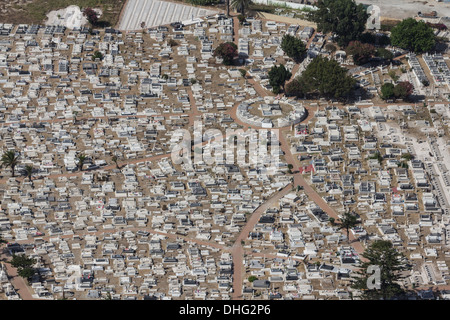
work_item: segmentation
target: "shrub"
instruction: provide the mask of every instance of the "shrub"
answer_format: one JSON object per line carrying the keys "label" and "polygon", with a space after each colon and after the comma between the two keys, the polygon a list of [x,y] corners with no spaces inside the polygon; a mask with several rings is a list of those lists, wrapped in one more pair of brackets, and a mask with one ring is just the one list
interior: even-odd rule
{"label": "shrub", "polygon": [[98,21],[98,17],[97,13],[93,9],[88,7],[84,9],[83,13],[86,17],[89,23],[93,26],[97,25]]}
{"label": "shrub", "polygon": [[222,43],[214,50],[213,55],[222,58],[225,65],[231,65],[233,62],[234,58],[238,55],[237,51],[237,47],[235,43],[231,42],[224,42],[226,43]]}

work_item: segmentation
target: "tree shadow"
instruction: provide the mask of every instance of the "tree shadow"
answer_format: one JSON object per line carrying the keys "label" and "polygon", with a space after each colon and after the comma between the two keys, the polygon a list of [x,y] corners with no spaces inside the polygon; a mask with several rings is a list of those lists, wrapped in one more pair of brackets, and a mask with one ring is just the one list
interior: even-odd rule
{"label": "tree shadow", "polygon": [[107,28],[111,27],[111,23],[109,21],[99,20],[101,21],[97,21],[94,26],[96,28]]}

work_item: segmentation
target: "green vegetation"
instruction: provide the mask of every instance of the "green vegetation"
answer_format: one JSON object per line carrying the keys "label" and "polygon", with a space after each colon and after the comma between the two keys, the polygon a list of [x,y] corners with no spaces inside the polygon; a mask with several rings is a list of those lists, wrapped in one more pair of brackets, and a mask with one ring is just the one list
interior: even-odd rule
{"label": "green vegetation", "polygon": [[317,23],[318,31],[326,33],[331,32],[336,33],[339,46],[346,46],[351,40],[358,40],[363,33],[364,32],[366,23],[369,16],[362,4],[356,4],[354,0],[319,0],[317,3],[318,10],[311,12],[310,15],[311,20]]}
{"label": "green vegetation", "polygon": [[98,16],[96,11],[89,7],[83,10],[83,15],[86,16],[86,17],[88,21],[93,27],[96,26],[97,26],[98,20]]}
{"label": "green vegetation", "polygon": [[346,212],[340,222],[338,228],[339,230],[344,229],[346,230],[347,238],[348,243],[350,243],[349,235],[350,231],[350,229],[354,227],[360,223],[358,220],[357,216],[351,213],[347,212]]}
{"label": "green vegetation", "polygon": [[377,48],[375,55],[380,58],[387,61],[391,61],[394,57],[393,53],[390,51],[384,48]]}
{"label": "green vegetation", "polygon": [[434,46],[436,41],[434,33],[432,28],[423,21],[418,21],[412,18],[409,18],[404,20],[394,27],[391,32],[391,41],[392,45],[417,53],[421,53],[430,51]]}
{"label": "green vegetation", "polygon": [[412,160],[414,158],[412,154],[408,153],[406,153],[404,154],[400,157],[408,161]]}
{"label": "green vegetation", "polygon": [[249,282],[255,282],[253,281],[257,280],[259,279],[255,276],[249,276],[248,279]]}
{"label": "green vegetation", "polygon": [[99,60],[103,60],[104,56],[103,55],[100,51],[95,51],[93,57],[94,60],[98,58]]}
{"label": "green vegetation", "polygon": [[80,171],[84,170],[83,169],[83,167],[85,160],[86,162],[86,156],[84,154],[80,154],[76,156],[77,161],[78,159],[77,166]]}
{"label": "green vegetation", "polygon": [[115,154],[112,158],[112,160],[115,164],[116,165],[116,169],[120,169],[118,162],[118,158]]}
{"label": "green vegetation", "polygon": [[26,175],[29,179],[30,183],[31,182],[34,168],[33,167],[32,165],[26,165],[25,167],[25,171]]}
{"label": "green vegetation", "polygon": [[377,159],[380,164],[381,164],[384,158],[383,157],[379,151],[376,151],[373,155],[368,158],[371,159]]}
{"label": "green vegetation", "polygon": [[305,94],[303,85],[300,79],[298,78],[296,78],[291,81],[285,86],[285,95],[288,97],[295,97],[300,98],[304,97]]}
{"label": "green vegetation", "polygon": [[394,96],[394,84],[390,83],[384,83],[381,88],[381,98],[385,100],[392,99]]}
{"label": "green vegetation", "polygon": [[269,81],[269,83],[272,87],[272,91],[276,94],[280,93],[282,88],[282,91],[285,91],[285,82],[290,79],[292,75],[291,72],[286,69],[284,65],[281,64],[280,66],[273,66],[268,73]]}
{"label": "green vegetation", "polygon": [[331,217],[328,218],[330,219],[328,219],[332,226],[336,225],[335,224],[335,218]]}
{"label": "green vegetation", "polygon": [[241,14],[239,14],[237,18],[238,18],[240,24],[242,25],[246,20],[246,19],[245,15]]}
{"label": "green vegetation", "polygon": [[17,165],[19,161],[19,156],[17,155],[16,154],[15,150],[9,150],[5,152],[0,159],[2,166],[10,167],[12,171],[12,177],[15,177],[15,168]]}
{"label": "green vegetation", "polygon": [[245,11],[248,9],[251,2],[251,0],[231,0],[231,7],[237,11],[242,15],[245,16]]}
{"label": "green vegetation", "polygon": [[231,42],[224,42],[226,43],[222,43],[217,47],[216,48],[213,53],[214,56],[219,57],[223,59],[223,64],[228,65],[232,65],[233,63],[234,58],[238,55],[237,51],[237,47],[235,43]]}
{"label": "green vegetation", "polygon": [[391,83],[386,83],[382,85],[381,90],[381,98],[385,100],[390,99],[405,99],[409,97],[413,92],[413,86],[410,82],[404,81],[403,81],[395,85]]}
{"label": "green vegetation", "polygon": [[285,34],[282,39],[281,43],[281,47],[285,54],[295,61],[297,63],[301,61],[304,56],[306,52],[306,47],[302,40],[294,36],[288,35],[290,34]]}
{"label": "green vegetation", "polygon": [[195,5],[206,6],[218,4],[220,2],[217,0],[186,0],[186,2]]}
{"label": "green vegetation", "polygon": [[9,263],[14,267],[18,269],[18,275],[26,279],[30,279],[35,273],[35,269],[31,266],[36,263],[36,260],[32,258],[29,258],[24,255],[14,255],[13,254],[12,259]]}
{"label": "green vegetation", "polygon": [[336,60],[327,58],[322,56],[318,56],[312,60],[300,77],[296,79],[299,83],[298,87],[307,95],[320,95],[318,96],[334,99],[343,99],[349,96],[356,81],[348,74],[348,70],[340,66]]}
{"label": "green vegetation", "polygon": [[247,73],[248,72],[244,69],[239,69],[239,71],[242,77],[245,78]]}
{"label": "green vegetation", "polygon": [[359,41],[351,41],[347,47],[346,50],[347,54],[351,55],[353,56],[353,60],[356,65],[362,65],[370,61],[373,56],[374,56],[375,52],[375,47],[372,45],[368,43],[363,43]]}
{"label": "green vegetation", "polygon": [[395,70],[391,69],[388,73],[388,74],[395,83],[399,78],[399,76],[397,75]]}
{"label": "green vegetation", "polygon": [[[369,300],[385,300],[393,298],[405,292],[400,285],[400,281],[404,278],[400,273],[412,269],[405,261],[405,257],[395,249],[390,241],[382,240],[376,240],[367,248],[361,256],[366,259],[361,261],[356,272],[357,276],[353,279],[352,288],[357,289],[362,291],[362,298]],[[372,281],[374,275],[373,266],[378,266],[380,269],[380,277],[377,284]],[[373,288],[369,288],[369,284],[374,284]]]}

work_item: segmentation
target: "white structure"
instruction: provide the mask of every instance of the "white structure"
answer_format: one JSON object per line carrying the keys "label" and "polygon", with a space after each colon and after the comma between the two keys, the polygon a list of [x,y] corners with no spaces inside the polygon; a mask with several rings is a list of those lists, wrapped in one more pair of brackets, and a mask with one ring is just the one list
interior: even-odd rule
{"label": "white structure", "polygon": [[367,9],[367,13],[370,15],[368,19],[366,24],[366,28],[370,30],[374,30],[372,29],[378,30],[381,28],[380,13],[381,12],[380,8],[376,5],[370,5]]}

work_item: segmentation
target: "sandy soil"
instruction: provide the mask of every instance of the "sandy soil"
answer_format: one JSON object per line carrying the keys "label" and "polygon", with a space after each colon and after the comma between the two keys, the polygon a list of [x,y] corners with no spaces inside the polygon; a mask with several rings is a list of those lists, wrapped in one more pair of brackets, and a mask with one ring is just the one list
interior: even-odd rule
{"label": "sandy soil", "polygon": [[[47,14],[47,20],[44,25],[63,25],[70,29],[77,28],[89,24],[86,18],[79,7],[75,5],[72,5],[66,8],[58,10],[52,11]],[[98,9],[94,9],[97,13],[100,18],[102,12]]]}
{"label": "sandy soil", "polygon": [[450,16],[450,3],[438,2],[434,0],[423,1],[417,0],[356,0],[356,3],[360,3],[379,6],[381,11],[381,17],[396,19],[403,19],[409,17],[415,16],[419,11],[423,13],[427,13],[432,11],[436,11],[440,17]]}

